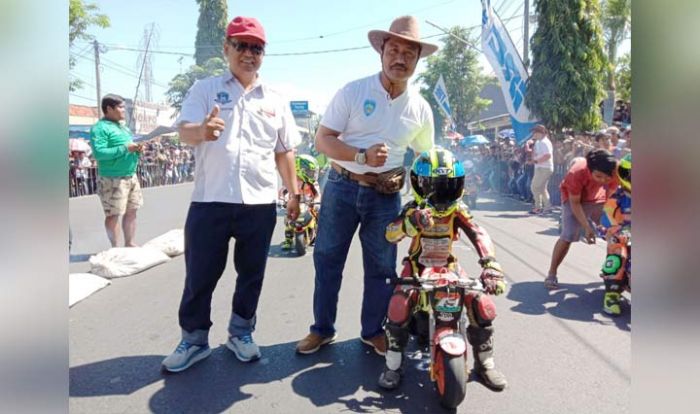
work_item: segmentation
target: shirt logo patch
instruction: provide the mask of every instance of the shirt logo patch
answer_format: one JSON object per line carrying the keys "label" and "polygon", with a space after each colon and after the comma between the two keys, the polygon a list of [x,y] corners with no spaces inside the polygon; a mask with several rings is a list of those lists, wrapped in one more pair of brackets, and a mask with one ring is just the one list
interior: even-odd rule
{"label": "shirt logo patch", "polygon": [[219,91],[216,96],[215,101],[216,102],[223,105],[224,104],[232,102],[228,93],[224,91]]}
{"label": "shirt logo patch", "polygon": [[367,99],[364,101],[363,108],[365,116],[369,116],[373,113],[376,108],[376,104],[375,100]]}

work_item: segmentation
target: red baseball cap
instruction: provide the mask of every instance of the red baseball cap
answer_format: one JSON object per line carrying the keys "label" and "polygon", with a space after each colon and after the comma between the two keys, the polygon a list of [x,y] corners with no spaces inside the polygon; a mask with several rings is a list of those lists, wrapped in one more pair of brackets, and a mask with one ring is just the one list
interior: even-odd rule
{"label": "red baseball cap", "polygon": [[229,24],[226,31],[226,37],[239,36],[249,36],[260,40],[264,43],[266,43],[265,33],[263,28],[259,21],[255,18],[238,16],[233,19]]}

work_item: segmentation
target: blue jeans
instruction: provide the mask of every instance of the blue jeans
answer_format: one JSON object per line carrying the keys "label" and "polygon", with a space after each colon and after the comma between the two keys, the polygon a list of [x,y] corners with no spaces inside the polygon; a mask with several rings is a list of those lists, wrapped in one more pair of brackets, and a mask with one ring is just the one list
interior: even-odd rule
{"label": "blue jeans", "polygon": [[373,188],[360,186],[357,182],[344,178],[332,168],[328,173],[328,179],[323,196],[323,205],[320,211],[318,233],[313,255],[316,272],[313,309],[315,322],[310,328],[311,332],[324,336],[334,335],[338,297],[345,264],[352,239],[359,225],[359,233],[362,249],[364,276],[364,286],[361,315],[361,337],[367,339],[384,333],[382,326],[393,290],[392,286],[386,283],[386,278],[397,278],[396,269],[397,247],[385,239],[385,228],[400,212],[401,202],[399,193],[388,195],[376,192]]}

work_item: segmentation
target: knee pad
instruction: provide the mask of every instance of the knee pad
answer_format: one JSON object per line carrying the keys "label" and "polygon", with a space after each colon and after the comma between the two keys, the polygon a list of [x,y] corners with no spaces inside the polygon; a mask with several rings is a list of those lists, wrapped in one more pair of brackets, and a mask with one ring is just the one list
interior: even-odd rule
{"label": "knee pad", "polygon": [[602,277],[606,280],[613,277],[618,274],[623,264],[623,259],[621,255],[617,254],[608,254],[604,263],[602,267]]}
{"label": "knee pad", "polygon": [[412,304],[410,292],[398,291],[393,294],[390,301],[387,313],[387,319],[393,324],[400,326],[405,325],[409,320]]}
{"label": "knee pad", "polygon": [[465,304],[467,309],[467,313],[470,321],[470,325],[484,327],[490,326],[497,315],[495,305],[489,296],[479,293],[470,292],[465,297]]}
{"label": "knee pad", "polygon": [[385,325],[385,331],[387,342],[387,348],[392,351],[403,352],[405,347],[408,342],[409,334],[409,330],[407,325],[405,323],[403,326],[390,322]]}

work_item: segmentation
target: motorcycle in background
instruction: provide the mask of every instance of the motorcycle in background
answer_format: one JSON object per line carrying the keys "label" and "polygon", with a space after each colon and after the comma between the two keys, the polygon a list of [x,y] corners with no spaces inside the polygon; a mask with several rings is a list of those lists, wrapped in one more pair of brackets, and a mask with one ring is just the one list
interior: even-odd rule
{"label": "motorcycle in background", "polygon": [[319,203],[300,203],[300,213],[294,224],[294,248],[299,256],[303,256],[306,254],[308,246],[313,245],[316,239],[317,234],[318,208],[315,207],[321,204]]}

